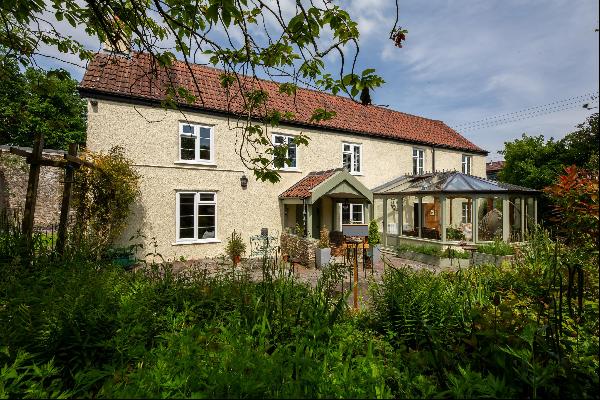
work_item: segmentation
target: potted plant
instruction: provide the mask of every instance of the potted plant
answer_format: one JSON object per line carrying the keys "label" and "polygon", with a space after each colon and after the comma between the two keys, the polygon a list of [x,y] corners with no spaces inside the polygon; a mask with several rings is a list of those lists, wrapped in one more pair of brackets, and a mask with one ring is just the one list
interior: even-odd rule
{"label": "potted plant", "polygon": [[378,227],[377,220],[371,220],[369,224],[369,234],[368,238],[369,248],[369,257],[371,258],[373,265],[377,261],[381,259],[381,254],[380,243],[381,239]]}
{"label": "potted plant", "polygon": [[327,228],[323,226],[320,231],[320,239],[318,243],[318,247],[316,250],[316,254],[315,261],[317,267],[321,267],[325,265],[330,263],[331,257],[331,249],[329,246],[329,232]]}
{"label": "potted plant", "polygon": [[226,251],[235,266],[240,262],[241,255],[245,253],[246,249],[246,245],[242,239],[240,234],[234,230],[232,234],[230,239],[229,239],[226,247]]}

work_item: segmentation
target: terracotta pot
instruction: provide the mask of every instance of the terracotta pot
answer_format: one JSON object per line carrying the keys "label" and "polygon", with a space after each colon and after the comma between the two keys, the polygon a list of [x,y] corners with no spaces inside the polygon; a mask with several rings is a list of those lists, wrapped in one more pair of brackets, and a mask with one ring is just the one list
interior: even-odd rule
{"label": "terracotta pot", "polygon": [[288,254],[284,254],[283,253],[282,258],[284,262],[288,262],[289,256]]}
{"label": "terracotta pot", "polygon": [[240,263],[241,257],[240,255],[235,255],[237,256],[233,256],[233,264],[236,265]]}

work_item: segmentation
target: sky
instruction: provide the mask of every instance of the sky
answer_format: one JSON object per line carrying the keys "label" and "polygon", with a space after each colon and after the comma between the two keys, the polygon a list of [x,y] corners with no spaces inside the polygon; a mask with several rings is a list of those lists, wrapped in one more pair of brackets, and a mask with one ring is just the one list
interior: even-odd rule
{"label": "sky", "polygon": [[[504,147],[504,142],[519,138],[523,134],[560,138],[572,131],[598,108],[599,66],[599,33],[595,31],[599,24],[599,2],[595,0],[488,0],[484,1],[448,0],[399,0],[400,14],[399,24],[409,32],[402,48],[396,48],[388,36],[395,19],[395,0],[338,0],[339,4],[357,21],[361,33],[358,69],[373,68],[387,82],[372,94],[373,103],[411,114],[444,121],[471,141],[489,152],[488,160],[502,160],[498,151]],[[64,67],[77,79],[82,79],[83,68],[46,58],[38,60],[39,65],[48,68]],[[73,34],[93,50],[99,49],[99,43],[75,30]],[[331,56],[325,60],[328,69],[334,74],[339,61]],[[587,102],[596,109],[586,110],[581,106]],[[284,0],[283,5],[294,3]]]}

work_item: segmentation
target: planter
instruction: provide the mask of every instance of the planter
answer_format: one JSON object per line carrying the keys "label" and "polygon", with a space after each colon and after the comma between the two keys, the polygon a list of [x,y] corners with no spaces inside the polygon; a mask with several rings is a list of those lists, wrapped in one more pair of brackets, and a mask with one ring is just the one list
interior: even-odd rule
{"label": "planter", "polygon": [[331,257],[331,248],[327,247],[328,248],[317,248],[315,252],[315,259],[316,267],[320,268],[321,267],[330,263]]}
{"label": "planter", "polygon": [[241,256],[239,255],[235,255],[237,256],[233,256],[232,261],[234,266],[240,263],[241,259]]}
{"label": "planter", "polygon": [[491,254],[475,252],[473,254],[473,265],[480,265],[487,264],[494,265],[498,267],[502,265],[505,262],[511,263],[514,259],[514,255],[496,256]]}
{"label": "planter", "polygon": [[444,268],[451,267],[467,267],[471,264],[469,259],[452,258],[454,259],[447,258],[443,258],[436,256],[409,251],[407,251],[399,254],[400,257],[419,262],[430,265]]}
{"label": "planter", "polygon": [[378,245],[370,246],[368,252],[369,252],[369,256],[374,264],[381,260],[381,244],[376,244]]}
{"label": "planter", "polygon": [[282,256],[283,262],[287,263],[289,259],[289,255],[287,254],[283,254]]}
{"label": "planter", "polygon": [[119,265],[125,268],[126,269],[128,269],[134,265],[136,260],[135,259],[132,255],[122,255],[112,258],[112,263],[115,264]]}

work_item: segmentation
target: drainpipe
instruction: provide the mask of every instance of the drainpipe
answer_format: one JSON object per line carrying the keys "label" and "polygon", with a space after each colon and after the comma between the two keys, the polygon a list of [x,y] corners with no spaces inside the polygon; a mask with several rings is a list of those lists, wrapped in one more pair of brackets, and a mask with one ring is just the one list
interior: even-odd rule
{"label": "drainpipe", "polygon": [[303,223],[305,238],[307,235],[307,208],[306,199],[303,199]]}
{"label": "drainpipe", "polygon": [[432,172],[435,172],[435,147],[432,146],[431,149],[432,147]]}

